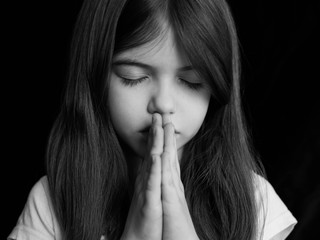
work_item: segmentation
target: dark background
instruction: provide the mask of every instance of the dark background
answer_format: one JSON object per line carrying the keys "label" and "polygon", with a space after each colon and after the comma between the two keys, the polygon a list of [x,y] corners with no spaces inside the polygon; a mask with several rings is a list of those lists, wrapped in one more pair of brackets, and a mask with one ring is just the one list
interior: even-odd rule
{"label": "dark background", "polygon": [[[244,105],[256,147],[265,166],[269,180],[287,206],[299,221],[289,238],[290,240],[315,239],[320,236],[320,183],[317,163],[320,159],[320,124],[319,74],[320,38],[319,1],[277,0],[232,0],[231,4],[238,29],[243,60]],[[3,133],[2,176],[3,180],[2,211],[5,215],[1,239],[5,239],[15,225],[25,203],[31,187],[45,174],[44,167],[45,150],[48,136],[52,125],[58,113],[67,65],[67,58],[72,29],[82,1],[71,0],[41,1],[16,1],[2,10],[7,14],[2,36],[5,65],[2,64],[2,73]]]}

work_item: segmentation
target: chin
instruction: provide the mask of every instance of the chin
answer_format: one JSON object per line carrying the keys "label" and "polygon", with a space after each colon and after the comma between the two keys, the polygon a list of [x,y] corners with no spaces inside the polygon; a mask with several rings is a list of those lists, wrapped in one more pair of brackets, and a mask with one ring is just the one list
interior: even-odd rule
{"label": "chin", "polygon": [[131,149],[132,149],[134,154],[140,158],[144,158],[147,152],[147,143],[144,141],[140,142],[142,141],[136,141],[131,145]]}

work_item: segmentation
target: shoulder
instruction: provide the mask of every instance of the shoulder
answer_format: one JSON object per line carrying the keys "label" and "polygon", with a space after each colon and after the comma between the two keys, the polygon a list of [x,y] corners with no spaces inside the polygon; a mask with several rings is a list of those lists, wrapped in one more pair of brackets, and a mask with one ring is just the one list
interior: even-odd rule
{"label": "shoulder", "polygon": [[47,212],[49,209],[51,204],[49,190],[48,181],[46,176],[43,176],[33,187],[30,192],[28,198],[26,205],[27,206],[31,208],[26,210],[31,210],[36,209],[40,213]]}
{"label": "shoulder", "polygon": [[260,238],[264,240],[278,240],[285,239],[290,233],[293,229],[297,221],[280,198],[270,183],[264,178],[256,174],[254,176],[255,195],[256,203],[258,214],[258,225]]}
{"label": "shoulder", "polygon": [[46,176],[44,176],[34,185],[29,194],[28,199],[20,216],[18,220],[17,224],[8,238],[9,239],[60,239],[56,237],[60,235],[59,228],[55,217],[51,202],[49,191],[48,181]]}

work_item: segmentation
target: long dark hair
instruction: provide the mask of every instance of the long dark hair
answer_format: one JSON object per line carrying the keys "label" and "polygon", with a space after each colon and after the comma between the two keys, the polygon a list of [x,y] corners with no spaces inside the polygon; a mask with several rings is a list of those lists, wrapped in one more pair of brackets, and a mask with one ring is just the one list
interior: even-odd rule
{"label": "long dark hair", "polygon": [[177,41],[185,51],[190,61],[199,74],[209,85],[212,93],[208,112],[200,130],[192,140],[186,144],[181,163],[183,183],[185,187],[186,197],[196,230],[200,239],[254,239],[258,222],[254,196],[254,172],[259,172],[251,146],[242,113],[240,98],[240,65],[237,36],[230,10],[225,0],[85,0],[77,21],[71,48],[69,72],[65,95],[60,113],[54,125],[49,139],[47,153],[47,173],[54,210],[60,225],[64,238],[69,240],[98,239],[104,234],[109,239],[119,239],[125,224],[131,197],[129,190],[129,180],[125,155],[111,123],[108,107],[108,81],[111,70],[113,56],[122,51],[138,46],[156,39],[163,34],[163,19],[172,28],[176,36]]}

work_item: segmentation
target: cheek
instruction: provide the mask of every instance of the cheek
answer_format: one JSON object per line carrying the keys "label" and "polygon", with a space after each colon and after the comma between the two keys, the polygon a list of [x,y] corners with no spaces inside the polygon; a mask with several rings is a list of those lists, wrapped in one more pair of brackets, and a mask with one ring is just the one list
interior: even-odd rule
{"label": "cheek", "polygon": [[130,106],[130,96],[126,94],[126,92],[117,85],[120,83],[115,83],[111,81],[109,92],[108,101],[109,109],[111,117],[111,119],[116,131],[121,134],[123,130],[131,126],[128,126],[128,120],[131,113],[130,110],[132,106]]}
{"label": "cheek", "polygon": [[189,99],[189,103],[185,105],[184,112],[185,112],[184,116],[182,120],[183,121],[184,129],[186,129],[186,137],[188,138],[188,142],[193,137],[194,137],[200,128],[204,120],[208,110],[210,95],[209,93],[205,93],[205,94],[191,98]]}
{"label": "cheek", "polygon": [[110,85],[108,100],[112,123],[117,133],[124,139],[129,137],[132,133],[132,132],[136,131],[140,123],[139,121],[139,117],[141,114],[141,107],[143,98],[138,98],[136,92],[129,88],[124,86],[116,79],[112,79]]}

